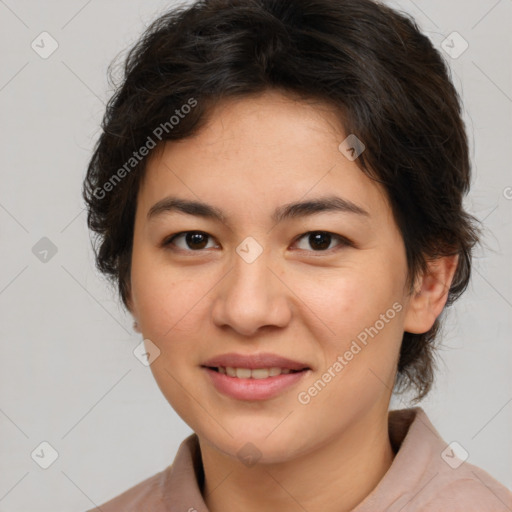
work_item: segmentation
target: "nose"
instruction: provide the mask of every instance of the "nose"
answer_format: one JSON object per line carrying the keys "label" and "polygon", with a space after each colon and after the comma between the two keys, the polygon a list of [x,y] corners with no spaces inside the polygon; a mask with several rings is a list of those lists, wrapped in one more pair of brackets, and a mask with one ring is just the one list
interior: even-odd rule
{"label": "nose", "polygon": [[215,295],[212,313],[214,324],[225,329],[229,327],[241,335],[248,337],[255,335],[265,328],[278,327],[285,327],[291,319],[291,313],[289,297],[290,291],[278,276],[274,265],[269,265],[264,253],[250,264],[236,254],[233,260],[233,267],[215,289]]}

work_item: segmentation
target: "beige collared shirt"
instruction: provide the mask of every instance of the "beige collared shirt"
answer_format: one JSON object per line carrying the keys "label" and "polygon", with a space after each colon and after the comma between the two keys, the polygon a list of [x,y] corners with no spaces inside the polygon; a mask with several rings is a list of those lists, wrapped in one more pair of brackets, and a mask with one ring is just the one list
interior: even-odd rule
{"label": "beige collared shirt", "polygon": [[[389,411],[389,434],[392,447],[396,454],[391,466],[374,489],[352,512],[512,512],[512,492],[482,469],[466,462],[461,462],[435,429],[421,407]],[[172,464],[162,471],[143,481],[102,505],[87,512],[209,512],[201,493],[204,477],[197,435],[193,434],[182,441]]]}

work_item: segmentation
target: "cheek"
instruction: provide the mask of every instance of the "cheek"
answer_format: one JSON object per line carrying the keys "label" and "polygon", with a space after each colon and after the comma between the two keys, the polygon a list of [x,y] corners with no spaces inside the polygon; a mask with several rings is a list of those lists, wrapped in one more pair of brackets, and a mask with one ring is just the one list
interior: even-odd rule
{"label": "cheek", "polygon": [[140,323],[144,331],[144,335],[165,350],[182,350],[186,348],[186,339],[193,337],[198,334],[199,330],[204,324],[205,307],[208,302],[208,296],[218,279],[214,278],[211,269],[198,267],[180,268],[158,263],[148,257],[135,259],[132,265],[132,291]]}
{"label": "cheek", "polygon": [[[301,297],[307,305],[329,329],[323,340],[323,363],[327,369],[334,364],[339,355],[346,356],[338,379],[333,379],[339,384],[344,381],[351,389],[353,385],[368,385],[368,377],[372,378],[376,387],[380,389],[382,381],[370,373],[370,369],[385,382],[392,382],[394,365],[399,350],[403,332],[402,297],[398,292],[403,284],[399,272],[400,268],[394,260],[374,257],[368,263],[337,269],[322,278],[313,280],[302,280],[301,290],[305,293]],[[343,393],[344,384],[339,387],[335,384],[331,389],[332,394]],[[319,330],[316,337],[320,338]]]}
{"label": "cheek", "polygon": [[331,269],[323,275],[317,274],[314,279],[308,279],[303,276],[297,279],[299,295],[306,305],[330,328],[331,334],[339,339],[356,335],[359,331],[378,320],[380,314],[390,308],[396,297],[390,271],[375,270],[371,265],[366,266],[362,265],[349,268]]}
{"label": "cheek", "polygon": [[332,335],[340,335],[352,325],[356,324],[363,318],[365,309],[365,288],[360,278],[355,273],[348,273],[343,270],[339,272],[337,268],[329,279],[303,279],[300,288],[300,297],[309,308],[329,327]]}

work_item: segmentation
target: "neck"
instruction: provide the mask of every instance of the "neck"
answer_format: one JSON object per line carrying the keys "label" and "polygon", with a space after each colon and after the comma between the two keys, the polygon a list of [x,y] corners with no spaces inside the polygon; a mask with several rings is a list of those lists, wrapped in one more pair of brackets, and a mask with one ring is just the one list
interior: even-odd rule
{"label": "neck", "polygon": [[394,455],[389,439],[387,409],[376,414],[368,414],[335,437],[326,440],[305,455],[284,462],[271,464],[257,464],[248,468],[237,460],[224,455],[202,443],[201,448],[205,479],[203,493],[205,502],[210,512],[233,512],[241,509],[247,512],[266,510],[279,510],[283,512],[295,512],[300,508],[311,511],[318,510],[325,512],[350,512],[374,489],[391,465]]}

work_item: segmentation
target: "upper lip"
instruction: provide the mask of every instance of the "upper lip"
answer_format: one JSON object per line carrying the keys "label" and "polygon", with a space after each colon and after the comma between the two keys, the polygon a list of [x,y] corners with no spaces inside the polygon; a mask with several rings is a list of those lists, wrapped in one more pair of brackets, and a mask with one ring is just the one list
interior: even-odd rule
{"label": "upper lip", "polygon": [[204,362],[201,366],[212,367],[222,367],[245,368],[253,369],[277,367],[283,369],[300,370],[310,368],[307,364],[289,359],[275,354],[269,353],[249,354],[247,355],[235,353],[228,353],[213,357]]}

